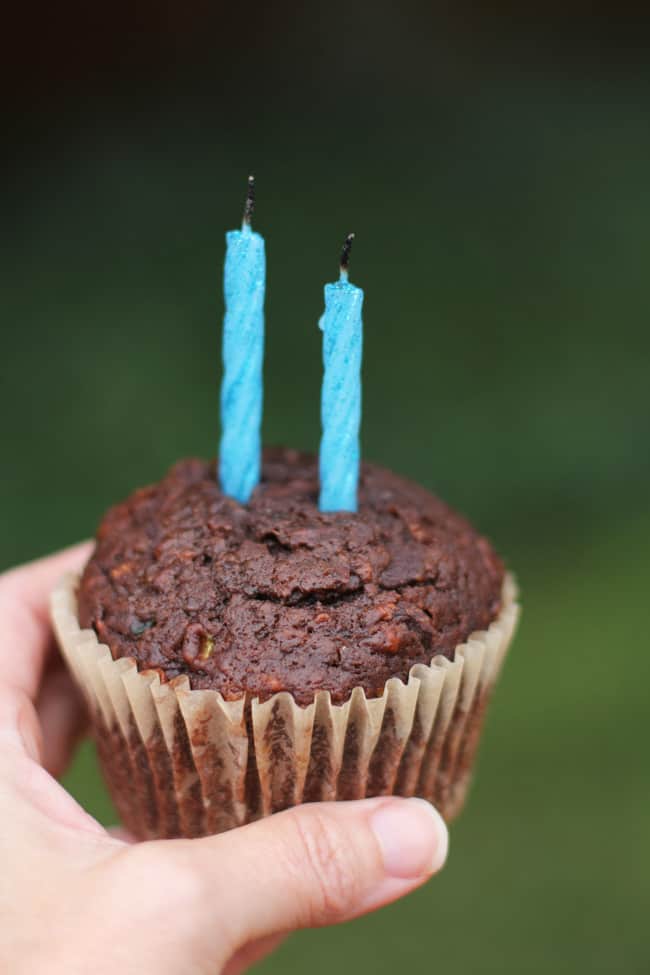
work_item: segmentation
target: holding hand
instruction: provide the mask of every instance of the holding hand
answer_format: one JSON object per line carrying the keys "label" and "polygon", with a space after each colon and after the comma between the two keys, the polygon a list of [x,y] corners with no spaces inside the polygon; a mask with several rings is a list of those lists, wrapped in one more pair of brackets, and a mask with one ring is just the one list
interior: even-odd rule
{"label": "holding hand", "polygon": [[84,706],[54,646],[48,611],[49,593],[63,572],[80,569],[91,552],[89,543],[0,575],[0,796],[2,881],[0,885],[0,968],[15,975],[75,975],[91,971],[96,975],[215,975],[216,971],[234,975],[273,949],[290,930],[340,922],[373,910],[415,889],[443,865],[447,847],[447,828],[433,808],[422,800],[389,798],[305,805],[212,838],[131,843],[127,837],[109,833],[83,810],[53,777],[63,773],[84,726]]}

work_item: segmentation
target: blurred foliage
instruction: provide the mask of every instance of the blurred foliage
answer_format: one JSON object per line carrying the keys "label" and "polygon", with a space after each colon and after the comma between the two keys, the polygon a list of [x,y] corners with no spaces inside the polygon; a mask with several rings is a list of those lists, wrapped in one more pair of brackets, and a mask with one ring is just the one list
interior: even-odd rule
{"label": "blurred foliage", "polygon": [[[2,188],[2,409],[5,453],[0,499],[6,514],[0,545],[3,567],[91,534],[104,509],[185,454],[214,455],[218,436],[220,281],[225,229],[238,225],[246,174],[257,173],[257,227],[267,238],[268,273],[265,440],[317,449],[322,285],[336,276],[340,241],[351,228],[357,233],[350,278],[366,289],[363,453],[435,489],[488,533],[520,577],[525,608],[522,626],[488,721],[477,782],[468,809],[453,830],[451,860],[443,876],[399,906],[336,930],[297,935],[261,971],[393,970],[508,973],[647,972],[650,962],[645,909],[649,899],[647,817],[649,787],[639,749],[646,734],[648,659],[645,643],[649,542],[648,257],[650,217],[650,79],[642,73],[543,56],[531,37],[506,60],[484,43],[481,58],[473,61],[474,38],[460,52],[382,2],[364,47],[364,22],[350,14],[349,35],[301,15],[313,61],[305,57],[300,33],[279,37],[277,75],[227,59],[229,78],[219,78],[218,54],[230,37],[215,38],[215,53],[162,82],[96,96],[82,87],[15,120],[13,166]],[[70,788],[105,822],[113,817],[87,745],[69,775]],[[291,80],[293,51],[304,73]]]}

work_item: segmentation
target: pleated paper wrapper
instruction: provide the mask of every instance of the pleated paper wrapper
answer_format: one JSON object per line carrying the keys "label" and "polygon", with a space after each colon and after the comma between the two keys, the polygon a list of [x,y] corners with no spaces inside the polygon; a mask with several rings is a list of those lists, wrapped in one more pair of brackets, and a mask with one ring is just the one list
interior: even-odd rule
{"label": "pleated paper wrapper", "polygon": [[390,794],[421,797],[433,802],[448,821],[458,812],[464,801],[485,709],[517,622],[516,585],[509,575],[504,581],[501,612],[486,631],[476,632],[454,651],[453,660],[437,654],[429,665],[412,666],[407,681],[390,678],[381,697],[369,699],[359,686],[344,705],[331,704],[329,692],[319,692],[310,706],[299,706],[288,692],[277,693],[264,702],[253,700],[226,701],[217,690],[192,690],[186,676],[163,682],[156,671],[139,671],[134,659],[113,659],[109,648],[99,642],[93,630],[81,630],[77,616],[77,576],[67,575],[53,593],[51,603],[53,621],[63,655],[87,702],[101,766],[114,802],[125,826],[138,838],[192,837],[224,831],[302,802],[351,799]]}

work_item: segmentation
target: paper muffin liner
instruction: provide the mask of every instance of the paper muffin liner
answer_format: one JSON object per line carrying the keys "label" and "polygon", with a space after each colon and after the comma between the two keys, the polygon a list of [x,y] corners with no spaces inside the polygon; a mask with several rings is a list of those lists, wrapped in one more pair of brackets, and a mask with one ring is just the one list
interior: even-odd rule
{"label": "paper muffin liner", "polygon": [[345,704],[332,704],[329,692],[318,692],[310,706],[299,706],[288,691],[275,694],[263,703],[259,699],[227,701],[215,690],[192,690],[186,676],[163,682],[157,671],[139,671],[134,659],[115,659],[93,631],[80,629],[77,614],[77,576],[70,574],[61,581],[51,598],[52,617],[62,653],[88,704],[99,758],[112,797],[125,826],[138,838],[197,836],[220,832],[303,802],[352,799],[389,794],[421,797],[433,802],[447,820],[453,818],[464,802],[485,709],[515,628],[519,611],[513,577],[504,578],[501,612],[486,631],[475,632],[455,650],[452,660],[437,654],[429,665],[414,664],[406,681],[390,678],[381,697],[368,698],[359,686]]}

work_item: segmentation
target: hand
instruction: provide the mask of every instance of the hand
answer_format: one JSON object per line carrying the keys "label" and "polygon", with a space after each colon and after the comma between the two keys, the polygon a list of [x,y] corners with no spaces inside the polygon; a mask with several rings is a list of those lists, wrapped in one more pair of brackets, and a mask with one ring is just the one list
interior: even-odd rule
{"label": "hand", "polygon": [[419,800],[384,798],[355,802],[306,805],[216,837],[136,843],[110,833],[85,812],[54,778],[62,772],[84,727],[84,707],[53,644],[48,611],[48,594],[63,572],[81,567],[92,549],[88,543],[0,575],[0,820],[3,826],[0,836],[0,969],[16,975],[75,975],[91,971],[96,975],[210,975],[239,973],[268,952],[292,929],[336,923],[363,914],[410,892],[444,864],[448,839],[444,823],[431,806]]}

